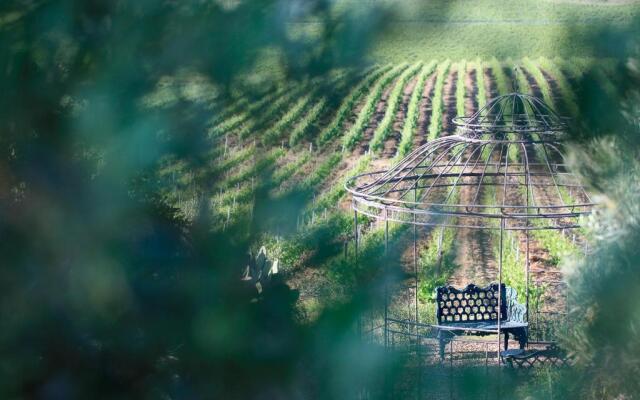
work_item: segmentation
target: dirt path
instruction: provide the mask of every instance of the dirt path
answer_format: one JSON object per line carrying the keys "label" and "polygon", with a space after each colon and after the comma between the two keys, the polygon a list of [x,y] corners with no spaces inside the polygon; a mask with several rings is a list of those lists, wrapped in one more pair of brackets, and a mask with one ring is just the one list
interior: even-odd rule
{"label": "dirt path", "polygon": [[426,143],[427,141],[427,132],[432,113],[432,98],[434,91],[437,73],[433,72],[430,77],[426,80],[420,103],[420,108],[416,131],[414,135],[413,148],[414,149]]}
{"label": "dirt path", "polygon": [[469,116],[474,113],[478,110],[478,102],[477,95],[478,91],[476,74],[477,76],[477,69],[473,68],[466,74],[465,79],[465,115]]}
{"label": "dirt path", "polygon": [[457,68],[451,68],[444,85],[443,92],[443,100],[444,110],[442,118],[442,131],[439,137],[448,136],[454,133],[456,128],[451,119],[457,115],[456,99],[455,95],[458,77],[458,72]]}
{"label": "dirt path", "polygon": [[[483,229],[459,228],[455,240],[456,254],[455,263],[460,266],[454,273],[450,280],[451,284],[457,287],[464,287],[469,284],[473,283],[479,286],[484,286],[497,279],[497,264],[493,252],[493,246],[491,232]],[[471,204],[475,193],[475,188],[472,186],[466,186],[461,190],[460,197],[460,202],[464,204]],[[465,218],[465,223],[472,225],[481,224],[478,218]],[[480,199],[482,196],[482,189],[480,195]]]}
{"label": "dirt path", "polygon": [[[497,265],[493,253],[491,234],[489,231],[469,228],[459,228],[456,235],[455,244],[456,256],[455,261],[460,267],[456,270],[451,279],[451,283],[457,287],[464,287],[470,283],[483,286],[495,280]],[[465,77],[465,115],[470,115],[477,111],[476,69],[472,69]],[[462,186],[460,190],[460,204],[472,204],[478,187],[473,186]],[[477,218],[465,219],[465,223],[472,225],[481,223]],[[473,183],[476,179],[468,177],[463,183]],[[482,189],[478,196],[482,199]]]}
{"label": "dirt path", "polygon": [[382,158],[389,159],[394,157],[397,151],[406,117],[410,99],[415,88],[420,72],[418,72],[405,86],[403,90],[403,97],[396,112],[392,127],[392,131],[384,144],[383,150],[381,154]]}
{"label": "dirt path", "polygon": [[486,98],[487,103],[498,96],[497,83],[496,85],[494,74],[491,68],[489,67],[483,69],[485,89],[487,100]]}

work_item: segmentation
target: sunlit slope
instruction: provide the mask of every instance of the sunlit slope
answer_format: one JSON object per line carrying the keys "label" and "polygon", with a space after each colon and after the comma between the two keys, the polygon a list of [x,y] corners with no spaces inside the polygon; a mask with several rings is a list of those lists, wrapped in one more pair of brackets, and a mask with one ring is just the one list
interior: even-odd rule
{"label": "sunlit slope", "polygon": [[[339,299],[348,293],[348,288],[381,265],[382,233],[380,224],[361,216],[359,237],[360,263],[356,265],[354,256],[353,215],[344,185],[346,178],[365,171],[387,168],[417,146],[455,132],[449,119],[458,115],[471,113],[496,96],[510,92],[514,87],[542,98],[563,115],[578,117],[578,81],[594,62],[587,59],[527,58],[502,62],[496,59],[447,60],[377,65],[363,71],[335,71],[323,77],[277,85],[256,96],[248,97],[241,90],[233,99],[216,105],[210,125],[210,161],[196,168],[167,160],[156,178],[164,185],[166,198],[188,219],[205,206],[210,214],[211,229],[228,232],[255,245],[266,245],[281,261],[282,270],[293,286],[301,290],[301,304],[316,307]],[[420,231],[421,300],[426,302],[435,284],[484,280],[495,266],[496,237],[490,234],[480,238],[463,231],[434,231],[426,229]],[[533,250],[540,265],[533,270],[553,271],[534,275],[533,279],[559,281],[558,262],[563,255],[577,250],[581,238],[567,237],[558,232],[544,231],[534,235]],[[507,283],[522,289],[523,237],[514,233],[508,237],[509,242],[504,269]],[[387,261],[402,270],[411,246],[404,226],[391,226],[391,235],[394,258]],[[597,61],[594,75],[604,94],[615,90],[610,79],[616,63]],[[209,193],[195,192],[193,182],[212,175]],[[485,270],[477,270],[468,254],[483,254]],[[449,257],[441,258],[433,249],[439,247],[447,250]],[[521,73],[513,75],[514,65],[519,66]]]}

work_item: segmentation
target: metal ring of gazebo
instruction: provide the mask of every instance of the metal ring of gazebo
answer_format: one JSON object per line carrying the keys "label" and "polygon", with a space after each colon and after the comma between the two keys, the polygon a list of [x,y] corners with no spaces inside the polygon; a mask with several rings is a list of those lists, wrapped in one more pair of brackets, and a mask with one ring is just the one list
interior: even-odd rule
{"label": "metal ring of gazebo", "polygon": [[[458,129],[457,134],[434,140],[416,149],[389,170],[364,173],[353,177],[346,182],[345,188],[352,195],[357,257],[358,213],[385,221],[385,249],[388,248],[388,221],[414,225],[414,266],[417,275],[416,226],[430,226],[500,230],[500,259],[498,263],[498,284],[502,284],[503,232],[507,230],[520,230],[526,233],[525,277],[527,318],[529,313],[529,231],[544,229],[565,230],[579,227],[581,218],[591,213],[594,203],[576,177],[568,171],[562,151],[563,135],[568,125],[568,119],[559,116],[539,98],[519,93],[512,93],[494,99],[473,115],[452,119]],[[385,346],[388,341],[387,325],[388,301],[385,297]],[[500,349],[500,314],[497,322],[498,344]]]}

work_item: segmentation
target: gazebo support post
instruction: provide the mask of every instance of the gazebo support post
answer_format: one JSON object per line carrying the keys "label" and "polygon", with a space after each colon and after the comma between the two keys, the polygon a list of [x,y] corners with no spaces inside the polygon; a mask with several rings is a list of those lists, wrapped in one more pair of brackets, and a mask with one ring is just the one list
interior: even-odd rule
{"label": "gazebo support post", "polygon": [[529,258],[530,252],[530,233],[528,229],[526,232],[526,241],[525,276],[525,291],[526,295],[525,308],[526,306],[525,315],[525,320],[528,324],[529,320],[529,301],[530,267],[530,262]]}
{"label": "gazebo support post", "polygon": [[353,206],[354,210],[354,235],[355,255],[355,259],[357,265],[358,259],[358,229],[357,210],[354,202]]}
{"label": "gazebo support post", "polygon": [[389,340],[388,336],[388,301],[389,303],[388,294],[388,278],[387,274],[388,270],[387,265],[388,267],[388,218],[387,211],[386,207],[384,212],[385,224],[385,228],[384,237],[385,241],[384,254],[384,267],[383,271],[384,287],[384,326],[385,348],[388,348],[388,344]]}
{"label": "gazebo support post", "polygon": [[436,276],[439,278],[440,274],[442,263],[443,253],[442,249],[444,236],[445,225],[440,228],[440,231],[438,243],[437,253]]}
{"label": "gazebo support post", "polygon": [[[416,336],[418,333],[419,313],[418,296],[419,278],[418,274],[417,251],[417,218],[415,212],[413,215],[413,259],[415,279],[415,306]],[[414,202],[417,202],[417,187],[414,187]]]}
{"label": "gazebo support post", "polygon": [[[354,244],[355,262],[357,266],[358,260],[358,231],[357,212],[356,205],[354,201],[352,204],[354,211]],[[362,314],[363,310],[360,310],[358,317],[358,334],[361,341],[362,341],[362,325],[363,323],[362,318]]]}
{"label": "gazebo support post", "polygon": [[[415,280],[415,320],[416,322],[414,332],[415,332],[416,348],[416,353],[418,360],[418,371],[417,398],[422,398],[421,385],[422,374],[421,369],[422,365],[421,352],[421,339],[419,333],[419,302],[418,297],[419,281],[417,255],[417,218],[415,212],[413,215],[413,257]],[[414,186],[414,202],[417,202],[417,186]]]}
{"label": "gazebo support post", "polygon": [[498,273],[498,318],[497,325],[498,329],[497,340],[497,350],[498,366],[502,365],[501,364],[501,359],[500,355],[501,349],[501,322],[502,314],[501,316],[502,294],[502,277],[503,255],[504,236],[505,222],[504,218],[500,218],[500,240],[499,244],[500,248],[499,254]]}
{"label": "gazebo support post", "polygon": [[[418,304],[418,295],[419,279],[418,275],[417,256],[417,227],[414,223],[413,230],[413,258],[415,281],[415,319],[416,323],[420,322],[419,321]],[[417,329],[417,324],[415,328]]]}
{"label": "gazebo support post", "polygon": [[[525,321],[529,324],[529,300],[530,292],[529,294],[530,268],[530,242],[529,217],[526,220],[526,229],[525,233],[526,243],[525,268]],[[528,217],[530,211],[530,185],[529,176],[528,172],[525,176],[526,200],[526,212]],[[527,345],[528,348],[528,342]]]}

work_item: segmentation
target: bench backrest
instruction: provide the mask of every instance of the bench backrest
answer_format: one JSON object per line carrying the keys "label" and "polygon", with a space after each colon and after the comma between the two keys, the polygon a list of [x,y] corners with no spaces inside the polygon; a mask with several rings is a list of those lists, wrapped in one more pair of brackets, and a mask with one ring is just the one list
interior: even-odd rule
{"label": "bench backrest", "polygon": [[[472,284],[463,289],[458,289],[452,286],[444,286],[436,288],[436,302],[437,310],[436,315],[438,324],[461,324],[468,323],[489,322],[498,320],[498,283],[493,283],[484,288],[480,288]],[[504,283],[500,287],[501,293],[501,320],[507,320],[507,308],[506,289]]]}

